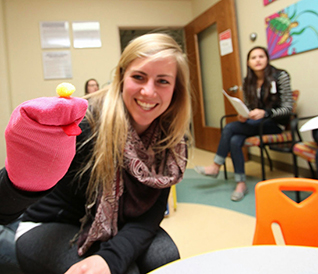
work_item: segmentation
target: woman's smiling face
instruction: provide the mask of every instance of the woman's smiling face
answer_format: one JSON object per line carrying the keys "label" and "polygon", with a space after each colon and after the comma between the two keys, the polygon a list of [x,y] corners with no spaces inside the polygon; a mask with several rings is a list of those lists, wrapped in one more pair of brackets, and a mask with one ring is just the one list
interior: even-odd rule
{"label": "woman's smiling face", "polygon": [[176,82],[177,68],[177,63],[173,57],[167,57],[163,58],[150,60],[149,58],[137,58],[128,66],[124,74],[123,81],[123,100],[128,111],[132,118],[132,124],[138,134],[142,134],[150,125],[153,121],[166,111],[170,104],[173,94]]}

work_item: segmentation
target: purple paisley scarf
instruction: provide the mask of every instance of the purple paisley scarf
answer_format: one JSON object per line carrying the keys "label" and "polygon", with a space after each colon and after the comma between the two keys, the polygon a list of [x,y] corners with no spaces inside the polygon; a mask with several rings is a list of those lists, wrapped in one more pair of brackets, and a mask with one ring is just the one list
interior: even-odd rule
{"label": "purple paisley scarf", "polygon": [[[132,126],[129,125],[128,136],[124,152],[124,164],[123,168],[140,182],[150,187],[159,189],[169,187],[181,181],[187,164],[187,148],[183,139],[173,150],[166,150],[160,153],[155,154],[152,148],[162,139],[162,132],[157,122],[154,122],[140,138]],[[111,191],[104,191],[103,195],[100,195],[95,218],[81,233],[78,240],[78,253],[80,257],[88,250],[95,241],[106,241],[117,234],[118,230],[117,226],[118,216],[119,199],[123,193],[124,188],[124,184],[121,172],[118,170],[114,179]]]}

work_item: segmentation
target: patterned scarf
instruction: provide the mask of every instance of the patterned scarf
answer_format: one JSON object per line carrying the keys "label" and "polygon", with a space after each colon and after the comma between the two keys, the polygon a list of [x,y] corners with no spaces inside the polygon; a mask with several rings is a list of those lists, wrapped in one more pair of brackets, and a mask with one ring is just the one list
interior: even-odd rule
{"label": "patterned scarf", "polygon": [[[154,122],[140,138],[139,136],[131,125],[129,127],[127,140],[124,152],[124,169],[141,183],[153,188],[160,189],[169,187],[181,181],[186,167],[187,148],[183,139],[173,150],[166,150],[160,153],[155,154],[152,148],[162,139],[162,132],[157,122]],[[88,250],[95,241],[106,241],[117,234],[118,230],[117,226],[118,218],[119,199],[123,193],[124,185],[122,173],[118,170],[113,181],[113,185],[111,191],[105,191],[99,198],[95,219],[81,233],[78,240],[78,253],[80,257]]]}

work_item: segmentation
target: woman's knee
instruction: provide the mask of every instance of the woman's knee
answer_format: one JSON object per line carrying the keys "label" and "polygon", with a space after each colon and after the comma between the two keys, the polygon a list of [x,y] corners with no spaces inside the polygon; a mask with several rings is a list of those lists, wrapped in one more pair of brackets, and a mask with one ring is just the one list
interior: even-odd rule
{"label": "woman's knee", "polygon": [[230,141],[231,148],[242,148],[244,144],[246,137],[247,136],[239,135],[233,135]]}
{"label": "woman's knee", "polygon": [[78,231],[78,227],[66,224],[49,223],[40,225],[30,230],[18,238],[16,242],[16,252],[19,263],[24,273],[28,274],[28,273],[32,274],[43,273],[49,274],[64,273],[73,264],[81,260],[77,254],[77,245],[70,246],[70,241]]}
{"label": "woman's knee", "polygon": [[140,271],[140,273],[147,273],[154,269],[171,262],[180,259],[180,255],[178,249],[176,245],[169,235],[162,229],[160,229],[153,241],[147,250],[137,261]]}
{"label": "woman's knee", "polygon": [[232,133],[234,128],[234,124],[232,123],[228,123],[230,124],[226,124],[222,131],[222,134],[230,134]]}
{"label": "woman's knee", "polygon": [[244,125],[241,122],[235,121],[228,124],[223,128],[222,133],[223,136],[227,136],[229,138],[234,135],[239,134],[241,134],[243,130]]}

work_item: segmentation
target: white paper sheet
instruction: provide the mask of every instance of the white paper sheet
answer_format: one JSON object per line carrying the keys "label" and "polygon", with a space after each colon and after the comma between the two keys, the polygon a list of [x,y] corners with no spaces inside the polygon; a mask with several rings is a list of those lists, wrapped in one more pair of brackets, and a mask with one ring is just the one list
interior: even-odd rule
{"label": "white paper sheet", "polygon": [[61,48],[70,48],[69,26],[69,23],[65,21],[51,21],[53,22],[47,21],[49,22],[40,22],[40,26],[41,42],[42,49]]}
{"label": "white paper sheet", "polygon": [[100,26],[99,22],[73,22],[72,24],[73,36],[73,40],[74,48],[98,48],[102,46],[100,35]]}
{"label": "white paper sheet", "polygon": [[219,40],[221,55],[222,56],[229,54],[233,52],[233,48],[231,34],[231,30],[229,29],[219,34]]}
{"label": "white paper sheet", "polygon": [[304,124],[303,125],[300,129],[300,133],[301,132],[317,129],[318,127],[318,116],[316,117],[311,119]]}
{"label": "white paper sheet", "polygon": [[44,52],[42,53],[43,63],[44,79],[57,79],[72,78],[72,70],[71,55],[70,51],[52,51],[48,52]]}
{"label": "white paper sheet", "polygon": [[242,116],[246,118],[248,117],[249,111],[246,105],[239,99],[235,97],[229,96],[223,89],[223,94],[227,97],[237,112]]}

